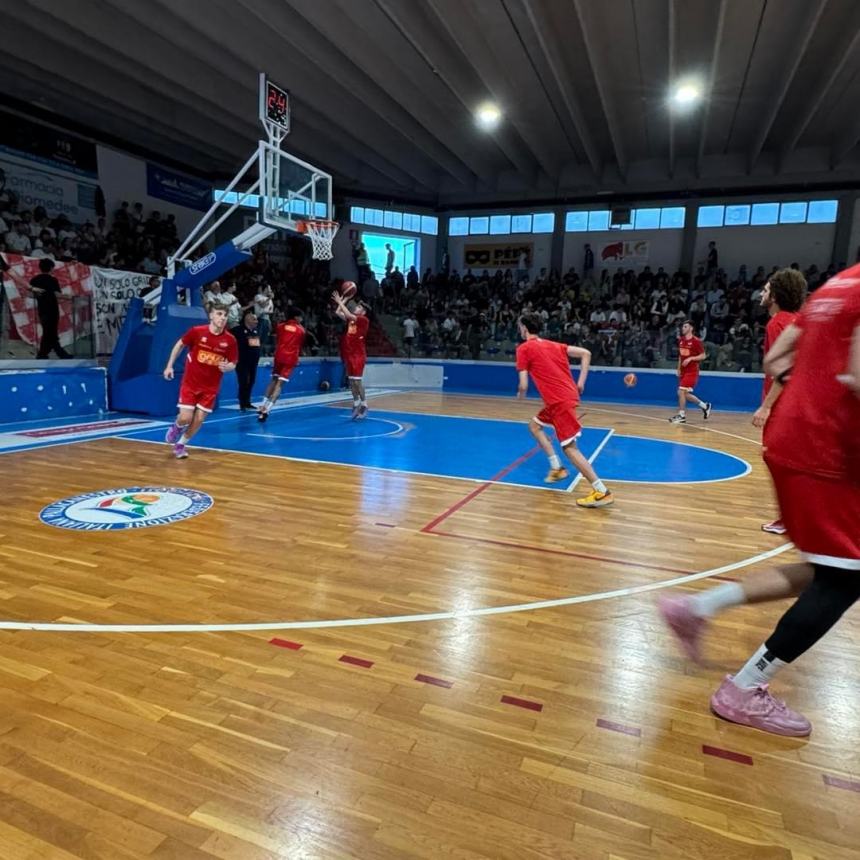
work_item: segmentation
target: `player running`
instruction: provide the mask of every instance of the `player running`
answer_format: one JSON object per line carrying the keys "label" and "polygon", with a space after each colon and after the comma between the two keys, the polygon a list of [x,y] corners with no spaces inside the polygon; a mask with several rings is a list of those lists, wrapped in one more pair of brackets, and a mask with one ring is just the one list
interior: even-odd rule
{"label": "player running", "polygon": [[682,324],[681,335],[678,341],[679,358],[678,369],[679,382],[678,387],[678,413],[669,419],[670,423],[677,424],[686,424],[686,404],[689,399],[701,408],[704,419],[708,419],[712,408],[712,404],[701,400],[693,392],[699,378],[700,364],[707,357],[701,340],[695,336],[693,323],[689,319]]}
{"label": "player running", "polygon": [[226,328],[228,312],[222,305],[210,305],[208,310],[209,324],[191,327],[176,343],[172,349],[163,373],[165,380],[174,379],[174,365],[183,349],[188,349],[179,395],[177,418],[166,434],[165,441],[174,446],[173,453],[178,460],[188,456],[186,445],[202,426],[207,415],[213,411],[224,374],[235,369],[238,359],[238,345],[236,339]]}
{"label": "player running", "polygon": [[[549,459],[550,470],[544,482],[552,483],[568,478],[568,471],[563,468],[550,440],[542,428],[551,425],[567,458],[592,485],[591,494],[576,501],[578,506],[590,508],[604,507],[614,502],[612,494],[600,479],[587,459],[578,449],[575,441],[583,429],[575,413],[588,376],[591,354],[589,350],[539,338],[542,322],[538,317],[527,315],[519,320],[519,332],[524,341],[516,350],[516,368],[519,374],[518,399],[527,396],[529,374],[543,400],[544,407],[529,423],[529,430]],[[578,382],[574,384],[568,358],[578,358],[581,362]]]}
{"label": "player running", "polygon": [[306,333],[302,325],[303,313],[298,307],[288,307],[286,321],[279,323],[276,328],[276,341],[271,380],[266,390],[263,401],[258,410],[258,422],[265,422],[280,395],[283,383],[288,382],[292,372],[298,364],[301,350]]}
{"label": "player running", "polygon": [[347,304],[339,292],[335,291],[331,296],[336,305],[335,314],[347,323],[347,328],[341,339],[341,355],[348,378],[354,404],[352,415],[353,419],[364,419],[368,412],[363,376],[366,363],[366,337],[370,324],[364,305],[356,301]]}

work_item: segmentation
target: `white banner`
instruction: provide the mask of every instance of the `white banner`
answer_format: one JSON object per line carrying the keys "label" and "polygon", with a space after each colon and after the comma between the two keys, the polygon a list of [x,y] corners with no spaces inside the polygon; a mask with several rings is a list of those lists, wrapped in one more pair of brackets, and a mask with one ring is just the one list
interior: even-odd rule
{"label": "white banner", "polygon": [[97,355],[112,355],[119,332],[125,320],[128,306],[131,299],[140,295],[141,291],[147,287],[151,275],[142,273],[133,273],[96,267],[92,267],[92,273],[96,323],[96,339]]}
{"label": "white banner", "polygon": [[628,241],[621,240],[602,244],[599,249],[600,256],[599,261],[605,264],[612,265],[643,264],[648,262],[650,249],[648,240],[632,240]]}

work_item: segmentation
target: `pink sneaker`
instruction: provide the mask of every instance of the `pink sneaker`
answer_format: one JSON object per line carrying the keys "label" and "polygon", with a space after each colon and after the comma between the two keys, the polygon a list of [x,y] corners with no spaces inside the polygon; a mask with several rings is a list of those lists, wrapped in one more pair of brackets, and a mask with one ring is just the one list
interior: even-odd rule
{"label": "pink sneaker", "polygon": [[165,442],[171,444],[175,444],[179,439],[183,430],[174,422],[168,430],[165,436]]}
{"label": "pink sneaker", "polygon": [[187,458],[188,454],[186,450],[186,445],[178,443],[174,445],[173,451],[175,459],[180,459]]}
{"label": "pink sneaker", "polygon": [[695,615],[691,608],[691,600],[687,597],[671,597],[665,596],[658,599],[658,610],[667,625],[675,635],[682,649],[688,658],[699,665],[702,661],[700,646],[702,634],[707,625],[708,620]]}
{"label": "pink sneaker", "polygon": [[735,685],[732,676],[726,676],[725,680],[711,698],[710,705],[713,712],[728,721],[784,736],[799,737],[809,736],[812,729],[811,723],[803,715],[791,710],[783,701],[772,696],[767,685],[745,690]]}
{"label": "pink sneaker", "polygon": [[769,523],[761,525],[762,531],[773,534],[778,535],[786,534],[787,530],[781,518],[779,518]]}

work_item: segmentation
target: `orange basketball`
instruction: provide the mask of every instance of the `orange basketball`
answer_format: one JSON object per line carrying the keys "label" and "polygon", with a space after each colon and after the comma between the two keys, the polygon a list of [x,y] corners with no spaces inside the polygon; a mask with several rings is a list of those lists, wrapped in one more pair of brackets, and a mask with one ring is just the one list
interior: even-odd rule
{"label": "orange basketball", "polygon": [[625,386],[630,387],[634,387],[637,383],[637,377],[635,373],[629,373],[624,376],[624,382]]}
{"label": "orange basketball", "polygon": [[353,298],[357,292],[357,285],[352,281],[344,281],[340,288],[340,292],[343,298],[346,300]]}

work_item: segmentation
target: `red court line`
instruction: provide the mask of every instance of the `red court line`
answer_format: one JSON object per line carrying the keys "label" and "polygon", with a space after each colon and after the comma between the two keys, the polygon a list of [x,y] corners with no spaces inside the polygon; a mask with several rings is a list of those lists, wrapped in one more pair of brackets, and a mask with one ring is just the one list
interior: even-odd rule
{"label": "red court line", "polygon": [[415,676],[414,680],[424,683],[449,689],[453,686],[453,682],[419,673]]}
{"label": "red court line", "polygon": [[612,731],[632,736],[641,737],[641,729],[636,727],[627,726],[619,723],[598,718],[596,722],[597,727],[603,728]]}
{"label": "red court line", "polygon": [[712,756],[748,765],[753,765],[753,760],[751,756],[703,744],[702,749],[703,754]]}
{"label": "red court line", "polygon": [[847,780],[839,777],[835,777],[828,775],[824,775],[823,780],[825,784],[833,787],[856,792],[860,792],[860,782],[852,780]]}
{"label": "red court line", "polygon": [[[696,572],[686,569],[680,569],[663,566],[576,552],[495,539],[460,534],[444,531],[432,531],[433,535],[468,541],[473,541],[516,549],[526,550],[548,554],[599,561],[625,566],[687,575]],[[422,531],[427,532],[426,526]]]}
{"label": "red court line", "polygon": [[536,446],[498,472],[462,499],[455,503],[428,524],[423,527],[420,531],[424,533],[432,532],[435,527],[487,489],[495,482],[499,481],[504,477],[539,451],[540,447]]}
{"label": "red court line", "polygon": [[270,644],[292,650],[299,650],[304,646],[300,643],[294,642],[278,638],[274,638],[270,640]]}
{"label": "red court line", "polygon": [[504,695],[500,699],[501,703],[508,704],[531,710],[540,712],[543,708],[543,704],[536,702],[506,695]]}
{"label": "red court line", "polygon": [[374,665],[373,661],[366,660],[348,655],[343,655],[339,658],[339,662],[347,663],[365,668],[370,668]]}

